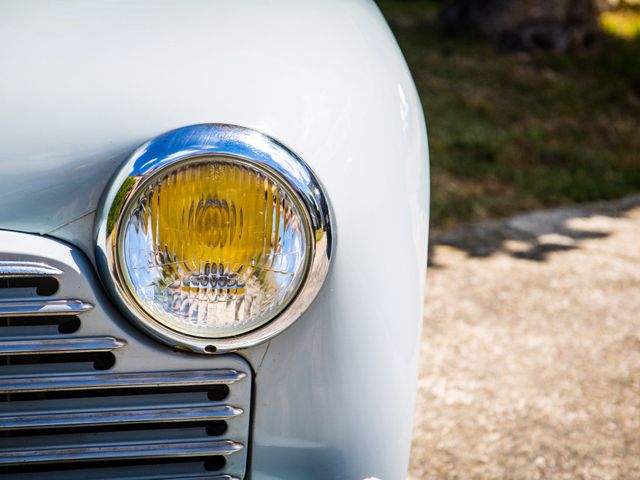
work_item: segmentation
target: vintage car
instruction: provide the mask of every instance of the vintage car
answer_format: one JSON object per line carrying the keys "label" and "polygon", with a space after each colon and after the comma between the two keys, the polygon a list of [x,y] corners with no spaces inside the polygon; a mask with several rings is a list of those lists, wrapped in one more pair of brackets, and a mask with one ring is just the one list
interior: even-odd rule
{"label": "vintage car", "polygon": [[363,0],[269,1],[162,0],[84,1],[7,0],[0,3],[0,352],[0,472],[6,479],[377,479],[396,480],[406,477],[416,385],[427,246],[428,167],[425,125],[415,86],[396,42],[375,3]]}

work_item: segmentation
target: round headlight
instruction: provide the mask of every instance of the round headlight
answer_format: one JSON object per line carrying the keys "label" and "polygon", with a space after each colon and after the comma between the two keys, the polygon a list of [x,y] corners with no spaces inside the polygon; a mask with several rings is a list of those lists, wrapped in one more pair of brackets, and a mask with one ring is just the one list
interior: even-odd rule
{"label": "round headlight", "polygon": [[276,141],[255,131],[228,125],[198,125],[173,131],[154,139],[138,149],[115,177],[104,198],[97,226],[98,264],[105,282],[119,302],[146,331],[168,343],[201,352],[221,352],[256,344],[278,333],[300,316],[315,296],[327,272],[331,246],[329,208],[318,181],[302,161]]}

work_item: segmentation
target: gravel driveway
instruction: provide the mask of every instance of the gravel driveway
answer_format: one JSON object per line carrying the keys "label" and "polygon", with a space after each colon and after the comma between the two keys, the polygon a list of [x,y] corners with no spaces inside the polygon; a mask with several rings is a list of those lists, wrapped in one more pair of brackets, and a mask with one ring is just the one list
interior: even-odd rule
{"label": "gravel driveway", "polygon": [[420,378],[410,470],[410,479],[640,479],[640,199],[634,197],[617,203],[531,213],[503,222],[476,224],[436,238],[427,288]]}

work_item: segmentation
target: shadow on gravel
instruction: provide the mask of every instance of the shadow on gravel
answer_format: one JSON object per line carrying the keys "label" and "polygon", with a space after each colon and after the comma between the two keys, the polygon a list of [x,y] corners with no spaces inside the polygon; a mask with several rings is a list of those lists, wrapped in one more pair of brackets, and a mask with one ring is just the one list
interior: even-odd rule
{"label": "shadow on gravel", "polygon": [[597,216],[622,217],[625,212],[640,205],[640,195],[627,197],[617,202],[601,202],[578,207],[569,207],[537,211],[515,216],[505,220],[479,222],[470,224],[445,232],[433,234],[430,240],[429,266],[435,268],[439,266],[433,254],[435,245],[445,245],[464,251],[471,257],[489,257],[497,253],[504,253],[519,259],[542,262],[546,260],[550,253],[577,249],[581,240],[604,238],[608,236],[608,232],[583,230],[571,226],[572,220]]}

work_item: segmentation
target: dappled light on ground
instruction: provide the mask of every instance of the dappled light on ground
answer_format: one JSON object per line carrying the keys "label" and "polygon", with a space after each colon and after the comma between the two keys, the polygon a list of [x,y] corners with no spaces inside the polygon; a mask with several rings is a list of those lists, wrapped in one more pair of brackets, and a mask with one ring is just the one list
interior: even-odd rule
{"label": "dappled light on ground", "polygon": [[426,295],[421,370],[410,471],[412,479],[635,479],[640,478],[640,300],[640,206],[617,211],[614,203],[609,210],[601,209],[573,216],[556,215],[556,225],[562,225],[561,233],[547,227],[541,211],[537,217],[517,217],[517,226],[553,243],[565,243],[573,248],[546,254],[545,261],[523,261],[511,252],[507,240],[489,256],[471,257],[468,251],[449,246],[435,246],[434,262],[442,267],[429,270]]}
{"label": "dappled light on ground", "polygon": [[549,253],[579,248],[583,240],[603,238],[611,234],[594,219],[597,217],[618,217],[633,208],[640,206],[640,196],[630,196],[616,202],[605,202],[586,205],[579,207],[569,207],[538,211],[518,215],[506,220],[489,220],[469,224],[441,233],[433,233],[431,240],[430,265],[437,268],[439,266],[433,254],[436,246],[449,246],[465,252],[471,257],[486,257],[499,253],[510,255],[515,258],[540,261],[546,260]]}
{"label": "dappled light on ground", "polygon": [[633,39],[640,36],[640,4],[637,10],[630,9],[626,10],[620,10],[605,12],[601,15],[601,24],[604,31],[611,35],[627,39]]}

